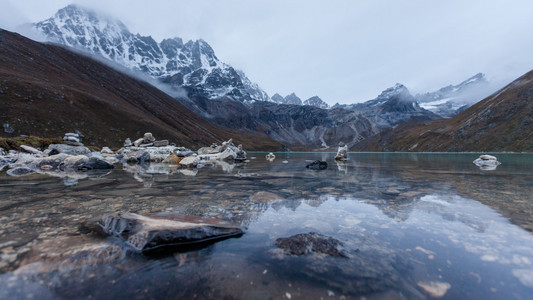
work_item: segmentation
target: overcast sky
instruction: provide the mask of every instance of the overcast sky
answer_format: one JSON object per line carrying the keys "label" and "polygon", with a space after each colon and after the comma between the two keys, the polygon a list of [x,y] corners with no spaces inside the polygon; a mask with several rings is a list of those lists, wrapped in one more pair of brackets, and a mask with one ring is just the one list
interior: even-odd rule
{"label": "overcast sky", "polygon": [[134,33],[153,36],[158,42],[164,38],[178,36],[185,40],[202,38],[212,46],[219,59],[245,72],[252,81],[256,82],[271,95],[277,92],[285,96],[293,91],[304,100],[316,94],[329,103],[354,103],[375,98],[381,91],[397,82],[405,84],[413,93],[431,91],[449,84],[455,84],[479,72],[485,73],[490,81],[502,84],[511,81],[533,68],[533,0],[432,1],[428,0],[370,0],[366,1],[262,0],[210,0],[181,1],[169,0],[133,1],[119,0],[0,0],[0,26],[9,29],[20,23],[40,21],[50,17],[59,9],[71,3],[77,3],[86,7],[95,8],[119,19]]}

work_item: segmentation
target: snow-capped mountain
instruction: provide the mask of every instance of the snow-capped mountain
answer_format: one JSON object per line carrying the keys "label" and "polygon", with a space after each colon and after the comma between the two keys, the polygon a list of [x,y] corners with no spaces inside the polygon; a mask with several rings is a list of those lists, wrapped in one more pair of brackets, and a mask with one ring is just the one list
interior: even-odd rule
{"label": "snow-capped mountain", "polygon": [[244,73],[220,61],[209,44],[203,40],[189,41],[184,43],[180,37],[165,39],[159,43],[150,36],[143,36],[131,33],[125,25],[120,21],[76,5],[70,5],[58,11],[52,18],[33,24],[36,29],[46,35],[51,41],[91,52],[118,63],[128,68],[141,71],[165,82],[186,88],[190,92],[212,99],[227,97],[244,102],[263,101],[268,101],[269,97],[259,86],[248,79]]}
{"label": "snow-capped mountain", "polygon": [[302,101],[299,97],[294,94],[296,93],[290,93],[292,94],[288,95],[284,98],[285,102],[285,104],[298,105],[302,105]]}
{"label": "snow-capped mountain", "polygon": [[303,104],[304,105],[314,106],[320,108],[324,109],[328,109],[329,107],[329,105],[321,99],[321,98],[317,96],[314,96],[304,101]]}
{"label": "snow-capped mountain", "polygon": [[294,93],[292,93],[288,95],[285,97],[283,97],[277,93],[271,97],[272,102],[274,102],[278,104],[297,105],[303,105],[302,100]]}
{"label": "snow-capped mountain", "polygon": [[442,88],[436,91],[423,94],[417,94],[414,98],[419,102],[420,106],[441,116],[447,118],[451,117],[470,106],[479,100],[490,94],[491,91],[488,87],[488,82],[484,74],[479,73],[456,85],[450,85]]}

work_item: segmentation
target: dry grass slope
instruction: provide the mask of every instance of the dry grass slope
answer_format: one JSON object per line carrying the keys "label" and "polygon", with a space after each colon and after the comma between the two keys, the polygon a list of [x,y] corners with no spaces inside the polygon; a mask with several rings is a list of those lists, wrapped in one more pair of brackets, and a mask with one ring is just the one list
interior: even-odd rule
{"label": "dry grass slope", "polygon": [[151,131],[157,139],[167,139],[180,145],[195,148],[228,139],[233,136],[235,142],[242,143],[247,150],[279,150],[282,145],[264,135],[246,135],[214,125],[196,115],[182,105],[176,100],[149,84],[126,75],[90,58],[73,52],[58,46],[35,42],[17,34],[0,30],[0,126],[7,123],[15,131],[10,134],[2,130],[0,134],[5,137],[13,137],[21,135],[33,135],[42,137],[61,138],[65,132],[72,132],[77,129],[85,136],[84,141],[86,145],[120,147],[128,136],[133,139],[142,136],[143,132]]}

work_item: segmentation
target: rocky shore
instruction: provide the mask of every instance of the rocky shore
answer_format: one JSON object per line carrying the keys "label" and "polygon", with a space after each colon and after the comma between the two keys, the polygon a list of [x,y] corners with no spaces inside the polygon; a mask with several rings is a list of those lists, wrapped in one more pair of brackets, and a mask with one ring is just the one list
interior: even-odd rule
{"label": "rocky shore", "polygon": [[246,160],[246,153],[241,145],[234,145],[232,139],[223,142],[219,145],[215,143],[208,147],[203,147],[196,151],[170,143],[166,140],[156,140],[152,134],[148,132],[142,137],[132,142],[130,138],[126,139],[123,147],[114,152],[108,147],[104,147],[99,151],[92,151],[87,147],[83,145],[81,136],[76,133],[66,133],[63,139],[63,143],[50,145],[45,149],[39,149],[26,145],[20,145],[21,151],[0,149],[0,171],[7,169],[7,174],[11,176],[23,176],[38,173],[63,178],[74,184],[80,179],[86,177],[86,171],[112,169],[117,165],[122,165],[123,169],[132,170],[137,175],[137,166],[144,166],[154,163],[164,164],[168,170],[168,165],[185,170],[182,171],[194,173],[193,169],[217,163],[226,165],[236,162],[242,162]]}

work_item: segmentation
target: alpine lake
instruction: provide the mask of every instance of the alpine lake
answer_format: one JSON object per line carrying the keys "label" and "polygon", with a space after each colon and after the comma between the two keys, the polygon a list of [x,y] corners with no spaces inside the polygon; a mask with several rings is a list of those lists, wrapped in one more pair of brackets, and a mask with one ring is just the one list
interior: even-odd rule
{"label": "alpine lake", "polygon": [[[411,299],[533,299],[533,154],[493,153],[502,164],[494,170],[483,170],[472,163],[480,153],[423,154],[419,153],[350,153],[346,162],[334,162],[334,153],[277,153],[273,161],[265,160],[266,153],[248,153],[249,162],[238,164],[223,163],[198,169],[184,169],[154,164],[126,166],[118,165],[112,171],[89,171],[73,177],[59,178],[37,174],[13,178],[0,172],[0,299]],[[119,238],[97,235],[89,228],[104,216],[129,211],[143,216],[164,212],[227,220],[245,229],[244,235],[200,246],[175,249],[153,255],[147,255],[134,251]],[[326,170],[306,170],[307,162],[319,159],[329,163]],[[304,243],[317,238],[314,245]]]}

